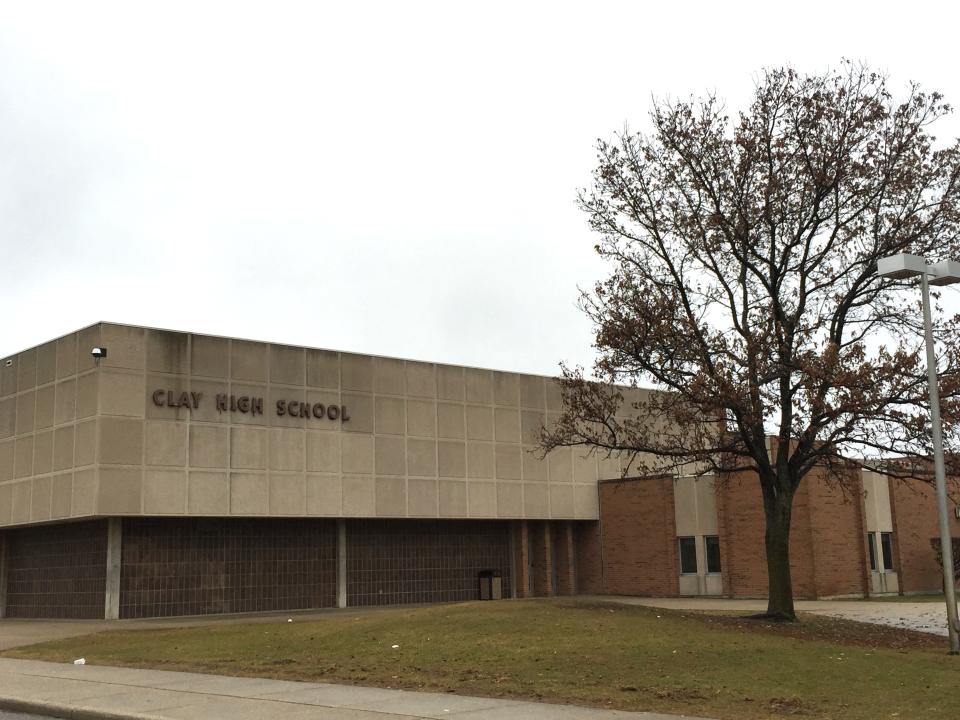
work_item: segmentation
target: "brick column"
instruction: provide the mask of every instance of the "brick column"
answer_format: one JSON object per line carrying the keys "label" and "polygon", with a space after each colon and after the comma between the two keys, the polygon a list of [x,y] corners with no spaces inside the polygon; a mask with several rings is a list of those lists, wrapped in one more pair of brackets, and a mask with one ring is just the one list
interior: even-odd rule
{"label": "brick column", "polygon": [[539,522],[539,531],[535,535],[533,544],[534,560],[534,584],[533,588],[535,596],[549,596],[553,594],[553,579],[551,531],[549,522]]}
{"label": "brick column", "polygon": [[557,543],[557,572],[558,586],[555,592],[560,595],[575,595],[577,591],[576,584],[575,548],[572,524],[569,520],[557,526],[560,536]]}
{"label": "brick column", "polygon": [[120,589],[121,567],[122,537],[122,518],[109,518],[107,532],[106,583],[105,592],[105,619],[120,619]]}
{"label": "brick column", "polygon": [[7,574],[7,539],[5,533],[0,532],[0,618],[6,617]]}
{"label": "brick column", "polygon": [[530,541],[528,524],[525,519],[516,523],[514,527],[515,547],[515,558],[516,572],[513,580],[515,587],[515,596],[521,598],[530,597],[531,582],[529,577]]}
{"label": "brick column", "polygon": [[339,518],[337,521],[337,578],[336,582],[337,590],[337,607],[342,608],[347,607],[347,547],[346,524],[345,519]]}

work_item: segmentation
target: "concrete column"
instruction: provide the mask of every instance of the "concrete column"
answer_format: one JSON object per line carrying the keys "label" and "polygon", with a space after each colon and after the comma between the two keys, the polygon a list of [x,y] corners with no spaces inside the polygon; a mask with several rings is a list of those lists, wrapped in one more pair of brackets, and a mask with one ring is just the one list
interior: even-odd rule
{"label": "concrete column", "polygon": [[0,618],[6,617],[7,582],[7,539],[5,534],[0,531]]}
{"label": "concrete column", "polygon": [[346,524],[345,519],[341,518],[337,520],[337,607],[342,608],[347,607],[347,547]]}
{"label": "concrete column", "polygon": [[105,619],[119,619],[120,613],[120,590],[121,568],[122,534],[122,518],[109,518],[107,532],[106,584],[105,593]]}

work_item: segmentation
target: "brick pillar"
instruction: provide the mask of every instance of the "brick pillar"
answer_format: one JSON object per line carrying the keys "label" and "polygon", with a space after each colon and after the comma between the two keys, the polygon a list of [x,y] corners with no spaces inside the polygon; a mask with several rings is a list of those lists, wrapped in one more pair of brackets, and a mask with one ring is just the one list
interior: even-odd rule
{"label": "brick pillar", "polygon": [[534,556],[534,584],[533,588],[535,596],[548,596],[553,595],[553,576],[551,530],[549,522],[540,522],[532,544]]}
{"label": "brick pillar", "polygon": [[555,527],[558,531],[557,546],[557,574],[558,586],[555,594],[564,595],[575,595],[577,591],[576,586],[576,575],[575,548],[572,523],[567,521]]}
{"label": "brick pillar", "polygon": [[341,518],[337,520],[337,607],[344,608],[347,606],[347,545],[346,524],[345,519]]}
{"label": "brick pillar", "polygon": [[120,619],[120,589],[121,567],[122,537],[122,518],[109,518],[107,532],[106,583],[105,592],[105,619]]}
{"label": "brick pillar", "polygon": [[0,618],[6,617],[7,574],[7,539],[5,533],[0,532]]}
{"label": "brick pillar", "polygon": [[530,535],[527,520],[516,522],[514,527],[515,547],[515,560],[516,570],[513,581],[515,586],[515,596],[521,598],[531,597],[530,589],[532,585],[529,575],[530,557]]}

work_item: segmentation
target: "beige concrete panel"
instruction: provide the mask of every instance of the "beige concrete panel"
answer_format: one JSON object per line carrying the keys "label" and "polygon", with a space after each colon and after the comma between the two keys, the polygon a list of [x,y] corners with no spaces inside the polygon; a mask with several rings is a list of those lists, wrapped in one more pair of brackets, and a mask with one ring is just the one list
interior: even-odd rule
{"label": "beige concrete panel", "polygon": [[340,385],[340,362],[338,353],[331,351],[306,349],[306,384],[311,387],[338,389]]}
{"label": "beige concrete panel", "polygon": [[466,405],[466,434],[468,440],[494,440],[493,411],[491,407]]}
{"label": "beige concrete panel", "polygon": [[56,383],[55,398],[54,418],[57,425],[73,422],[76,416],[76,380],[71,379]]}
{"label": "beige concrete panel", "polygon": [[17,391],[18,357],[15,355],[0,360],[0,397],[5,397],[14,395]]}
{"label": "beige concrete panel", "polygon": [[52,382],[56,379],[56,342],[52,341],[38,348],[37,353],[37,386]]}
{"label": "beige concrete panel", "polygon": [[467,442],[467,474],[468,478],[493,478],[495,474],[495,468],[494,447],[493,443]]}
{"label": "beige concrete panel", "polygon": [[863,470],[862,475],[865,493],[866,529],[871,532],[893,532],[889,488],[889,482],[886,476],[870,471]]}
{"label": "beige concrete panel", "polygon": [[599,519],[597,487],[594,485],[574,485],[574,510],[576,518],[581,519]]}
{"label": "beige concrete panel", "polygon": [[143,461],[143,443],[144,421],[140,420],[121,418],[106,417],[100,419],[99,448],[98,458],[101,464],[141,465]]}
{"label": "beige concrete panel", "polygon": [[30,521],[31,503],[32,482],[28,480],[21,482],[12,484],[11,507],[11,523],[25,523]]}
{"label": "beige concrete panel", "polygon": [[[108,349],[107,356],[100,361],[101,368],[120,368],[136,370],[141,370],[145,369],[146,343],[146,333],[143,328],[109,324],[102,324],[101,329],[101,344]],[[91,348],[86,348],[88,354]]]}
{"label": "beige concrete panel", "polygon": [[572,448],[573,458],[573,473],[574,481],[578,483],[585,483],[596,484],[598,477],[598,465],[596,455],[583,448]]}
{"label": "beige concrete panel", "polygon": [[69,472],[52,476],[52,480],[50,512],[52,518],[64,518],[69,517],[71,513],[73,486],[73,473]]}
{"label": "beige concrete panel", "polygon": [[350,420],[342,425],[343,431],[353,433],[373,433],[374,419],[373,400],[372,396],[349,393],[341,393],[341,403],[346,406],[350,415]]}
{"label": "beige concrete panel", "polygon": [[676,532],[678,536],[692,536],[698,534],[697,510],[697,495],[694,477],[674,478],[673,488]]}
{"label": "beige concrete panel", "polygon": [[379,475],[405,475],[405,450],[403,438],[388,436],[375,436],[375,472]]}
{"label": "beige concrete panel", "polygon": [[[268,395],[264,400],[264,414],[260,418],[269,418],[269,424],[275,427],[300,428],[305,428],[307,423],[318,422],[312,418],[300,417],[300,403],[307,402],[307,391],[301,387],[288,387],[281,385],[271,385]],[[277,414],[277,402],[284,402],[284,411],[282,416]],[[293,416],[288,410],[292,402],[295,408]],[[235,423],[238,413],[232,413]]]}
{"label": "beige concrete panel", "polygon": [[[310,432],[309,430],[306,434],[306,470],[312,472],[339,472],[341,468],[340,448],[341,438],[338,433]],[[373,458],[372,438],[368,436],[354,436],[352,437],[366,439],[370,443],[366,455],[369,460],[370,473],[372,472]]]}
{"label": "beige concrete panel", "polygon": [[214,515],[221,516],[230,514],[230,482],[228,474],[224,472],[199,472],[191,471],[188,477],[189,481],[187,505],[188,513],[195,515]]}
{"label": "beige concrete panel", "polygon": [[570,447],[561,447],[553,450],[547,455],[547,459],[549,478],[550,482],[567,483],[572,482],[573,478],[573,471],[572,452]]}
{"label": "beige concrete panel", "polygon": [[34,449],[33,474],[37,475],[51,472],[53,468],[53,432],[49,430],[35,434],[34,439]]}
{"label": "beige concrete panel", "polygon": [[466,448],[465,443],[454,441],[439,441],[438,446],[438,473],[441,477],[464,478],[466,475]]}
{"label": "beige concrete panel", "polygon": [[467,493],[467,485],[465,481],[448,480],[440,479],[438,486],[438,514],[442,517],[464,518],[468,516]]}
{"label": "beige concrete panel", "polygon": [[100,376],[100,413],[104,415],[116,415],[143,418],[145,411],[145,377],[141,374],[136,374],[101,371]]}
{"label": "beige concrete panel", "polygon": [[97,366],[91,354],[92,348],[104,345],[101,341],[101,326],[98,324],[79,331],[77,336],[76,355],[76,373],[82,373],[93,369]]}
{"label": "beige concrete panel", "polygon": [[34,478],[32,482],[30,521],[40,521],[50,519],[50,512],[52,488],[52,479],[49,477],[41,477],[39,478]]}
{"label": "beige concrete panel", "polygon": [[521,438],[520,429],[520,414],[516,409],[510,408],[503,408],[497,407],[494,412],[495,426],[495,438],[497,442],[519,442]]}
{"label": "beige concrete panel", "polygon": [[438,488],[437,479],[412,478],[407,481],[407,515],[413,517],[438,517]]}
{"label": "beige concrete panel", "polygon": [[341,477],[337,474],[307,474],[306,481],[307,514],[311,515],[330,516],[341,516]]}
{"label": "beige concrete panel", "polygon": [[544,482],[548,481],[547,461],[540,458],[539,451],[535,446],[523,446],[521,450],[522,476],[524,481],[531,481]]}
{"label": "beige concrete panel", "polygon": [[20,353],[17,365],[17,388],[19,393],[35,388],[37,375],[37,354],[35,348]]}
{"label": "beige concrete panel", "polygon": [[143,475],[142,469],[114,468],[100,468],[98,472],[99,478],[97,496],[97,513],[103,515],[126,514],[139,514],[141,510],[141,502]]}
{"label": "beige concrete panel", "polygon": [[221,426],[211,426],[191,424],[189,431],[189,463],[192,468],[227,468],[229,464],[229,443],[228,428]]}
{"label": "beige concrete panel", "polygon": [[342,472],[349,474],[370,474],[374,472],[375,462],[374,437],[369,435],[345,435],[341,436]]}
{"label": "beige concrete panel", "polygon": [[[267,385],[257,384],[232,382],[228,394],[228,409],[221,415],[234,424],[266,426],[276,423],[281,418],[277,417],[275,404],[267,390]],[[234,411],[229,409],[229,395],[234,395],[238,400],[242,397],[257,398],[263,398],[263,414],[249,412],[243,413],[238,410]],[[294,400],[303,400],[303,389],[290,390],[283,394]],[[299,418],[297,426],[302,426],[304,420]]]}
{"label": "beige concrete panel", "polygon": [[188,374],[190,354],[189,349],[189,334],[158,330],[148,330],[146,336],[146,368],[148,372],[156,372],[174,374]]}
{"label": "beige concrete panel", "polygon": [[97,481],[97,472],[93,469],[87,469],[74,472],[71,508],[71,516],[76,517],[87,516],[95,514],[98,482]]}
{"label": "beige concrete panel", "polygon": [[4,482],[13,479],[14,475],[14,450],[15,442],[12,438],[4,441],[0,442],[0,482]]}
{"label": "beige concrete panel", "polygon": [[476,403],[493,403],[493,380],[491,371],[471,368],[465,368],[465,381],[466,401]]}
{"label": "beige concrete panel", "polygon": [[266,473],[230,473],[230,514],[235,515],[265,515],[269,513],[269,482]]}
{"label": "beige concrete panel", "polygon": [[0,527],[11,523],[12,506],[13,488],[13,484],[2,484],[0,487]]}
{"label": "beige concrete panel", "polygon": [[545,385],[546,381],[544,377],[524,375],[519,377],[520,391],[520,403],[522,407],[543,410],[546,405],[545,395],[546,391]]}
{"label": "beige concrete panel", "polygon": [[405,400],[386,397],[375,397],[375,418],[374,429],[377,434],[388,434],[403,435],[405,431]]}
{"label": "beige concrete panel", "polygon": [[36,396],[35,425],[37,429],[43,429],[52,427],[54,423],[55,391],[55,386],[51,384],[38,389]]}
{"label": "beige concrete panel", "polygon": [[705,476],[696,479],[695,483],[697,499],[698,535],[719,535],[716,496],[716,486],[714,476]]}
{"label": "beige concrete panel", "polygon": [[305,432],[297,430],[273,428],[270,432],[270,469],[284,471],[303,471],[305,463]]}
{"label": "beige concrete panel", "polygon": [[550,516],[553,518],[565,518],[572,519],[576,517],[574,506],[574,486],[570,484],[549,485],[550,509]]}
{"label": "beige concrete panel", "polygon": [[81,419],[91,417],[98,413],[98,385],[99,373],[93,372],[78,377],[76,391],[76,418]]}
{"label": "beige concrete panel", "polygon": [[146,470],[144,474],[143,487],[143,511],[147,514],[171,514],[182,515],[187,509],[187,473],[183,470]]}
{"label": "beige concrete panel", "polygon": [[406,506],[406,481],[400,477],[377,477],[375,481],[376,507],[376,515],[384,517],[405,517],[407,513]]}
{"label": "beige concrete panel", "polygon": [[409,396],[427,398],[435,398],[437,394],[436,370],[434,364],[409,361],[405,365],[406,383],[406,394]]}
{"label": "beige concrete panel", "polygon": [[[415,400],[408,400],[406,404],[406,433],[410,436],[435,438],[438,421],[438,407],[433,401]],[[462,406],[460,406],[460,420],[461,428],[463,423],[462,412]]]}
{"label": "beige concrete panel", "polygon": [[[338,431],[352,422],[352,408],[347,407],[347,416],[351,418],[345,423],[340,419],[332,420],[327,416],[320,418],[313,416],[307,420],[306,425],[308,430]],[[322,404],[325,411],[330,405],[342,406],[340,393],[335,390],[306,390],[306,400],[312,407],[318,403]]]}
{"label": "beige concrete panel", "polygon": [[57,348],[57,379],[62,379],[76,374],[77,370],[77,356],[78,352],[77,337],[75,333],[56,340]]}
{"label": "beige concrete panel", "polygon": [[376,515],[376,502],[375,481],[374,477],[356,477],[344,476],[342,480],[342,511],[344,516],[353,517],[372,517]]}
{"label": "beige concrete panel", "polygon": [[16,431],[16,421],[17,397],[11,397],[0,401],[0,439],[14,436]]}
{"label": "beige concrete panel", "polygon": [[256,382],[267,382],[267,347],[265,343],[240,340],[232,340],[230,353],[231,367],[231,379]]}
{"label": "beige concrete panel", "polygon": [[497,484],[493,482],[475,482],[467,482],[469,516],[473,518],[497,518]]}
{"label": "beige concrete panel", "polygon": [[464,368],[455,366],[441,365],[436,365],[437,391],[437,398],[444,400],[450,400],[462,402],[465,400],[465,387]]}
{"label": "beige concrete panel", "polygon": [[341,390],[353,390],[367,392],[371,392],[373,388],[373,358],[369,356],[346,353],[341,353]]}
{"label": "beige concrete panel", "polygon": [[227,378],[229,374],[230,351],[228,339],[200,335],[191,335],[191,374],[215,378]]}
{"label": "beige concrete panel", "polygon": [[521,448],[517,445],[496,443],[496,478],[499,480],[520,480],[522,476],[521,472]]}
{"label": "beige concrete panel", "polygon": [[53,467],[55,471],[70,469],[74,466],[75,426],[69,425],[57,428],[54,432]]}
{"label": "beige concrete panel", "polygon": [[407,467],[407,474],[411,476],[435,477],[437,473],[437,441],[409,438],[407,442],[407,453],[406,457]]}
{"label": "beige concrete panel", "polygon": [[465,408],[464,404],[442,403],[437,404],[437,433],[439,438],[460,439],[465,439]]}
{"label": "beige concrete panel", "polygon": [[92,420],[76,424],[75,452],[74,457],[74,466],[78,467],[93,464],[96,458],[96,444],[97,424],[95,420]]}
{"label": "beige concrete panel", "polygon": [[[186,419],[208,422],[226,423],[230,421],[231,411],[220,411],[217,406],[217,395],[230,395],[229,385],[224,380],[203,380],[191,377],[189,391],[200,394],[200,400],[196,409],[156,407],[149,400],[147,404],[147,417]],[[151,393],[153,389],[167,386],[162,383],[175,386],[178,381],[168,378],[158,385],[152,377],[148,379],[147,392]],[[264,413],[271,412],[266,403],[268,399],[264,398]]]}
{"label": "beige concrete panel", "polygon": [[305,348],[280,345],[269,345],[269,352],[269,372],[270,382],[290,385],[303,386],[305,382]]}
{"label": "beige concrete panel", "polygon": [[546,418],[545,413],[534,411],[523,411],[521,414],[521,439],[523,443],[530,444],[538,444],[545,424]]}
{"label": "beige concrete panel", "polygon": [[404,361],[390,358],[382,358],[376,357],[373,361],[374,393],[381,394],[405,395],[404,379]]}
{"label": "beige concrete panel", "polygon": [[531,483],[523,482],[524,508],[524,516],[528,518],[540,518],[545,519],[550,517],[549,498],[549,486],[545,483]]}
{"label": "beige concrete panel", "polygon": [[269,454],[268,448],[269,442],[268,430],[264,428],[234,426],[230,428],[230,468],[235,469],[246,469],[263,470],[267,469]]}
{"label": "beige concrete panel", "polygon": [[494,404],[515,407],[519,407],[520,391],[520,376],[512,373],[500,372],[495,371],[493,374]]}
{"label": "beige concrete panel", "polygon": [[33,432],[35,425],[36,397],[36,392],[32,390],[18,395],[16,406],[16,434],[21,435],[27,433]]}
{"label": "beige concrete panel", "polygon": [[559,412],[565,410],[565,406],[563,402],[561,388],[559,382],[555,379],[549,378],[545,380],[545,397],[547,410]]}
{"label": "beige concrete panel", "polygon": [[619,479],[623,477],[623,471],[625,464],[625,458],[616,453],[612,454],[607,457],[605,452],[600,452],[597,456],[599,479]]}
{"label": "beige concrete panel", "polygon": [[147,465],[184,467],[187,462],[188,432],[188,425],[184,423],[164,421],[145,421],[145,461]]}
{"label": "beige concrete panel", "polygon": [[271,473],[269,479],[269,506],[271,515],[305,515],[307,511],[306,488],[306,476],[300,473]]}
{"label": "beige concrete panel", "polygon": [[523,517],[523,486],[519,483],[496,483],[497,495],[497,516],[504,518],[518,518]]}
{"label": "beige concrete panel", "polygon": [[34,439],[31,435],[25,437],[17,438],[15,442],[15,449],[14,474],[15,478],[20,478],[27,477],[33,474],[33,449]]}

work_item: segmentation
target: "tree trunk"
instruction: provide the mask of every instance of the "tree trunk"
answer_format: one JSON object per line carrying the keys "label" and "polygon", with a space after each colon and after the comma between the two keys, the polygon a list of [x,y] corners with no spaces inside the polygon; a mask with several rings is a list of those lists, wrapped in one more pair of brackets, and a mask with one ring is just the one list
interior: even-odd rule
{"label": "tree trunk", "polygon": [[764,493],[765,517],[766,521],[765,542],[768,576],[768,606],[766,615],[772,619],[791,621],[796,619],[793,596],[790,564],[789,543],[793,493],[779,488],[765,488]]}

